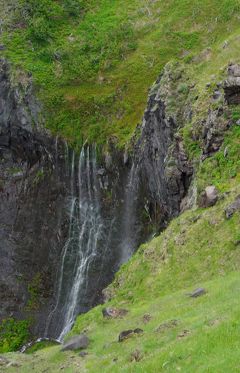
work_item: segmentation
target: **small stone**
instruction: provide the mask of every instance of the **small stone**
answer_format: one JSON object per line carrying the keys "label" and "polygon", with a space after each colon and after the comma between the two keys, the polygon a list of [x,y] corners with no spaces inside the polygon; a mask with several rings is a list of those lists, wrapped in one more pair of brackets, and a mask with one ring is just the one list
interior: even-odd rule
{"label": "small stone", "polygon": [[88,347],[89,343],[89,338],[84,334],[80,334],[82,335],[72,337],[66,342],[64,344],[61,350],[62,351],[72,350],[85,349]]}
{"label": "small stone", "polygon": [[238,195],[233,203],[228,206],[225,210],[225,215],[227,219],[230,219],[234,214],[235,213],[240,211],[240,195]]}
{"label": "small stone", "polygon": [[5,45],[1,44],[0,45],[0,51],[2,51],[6,49]]}
{"label": "small stone", "polygon": [[236,77],[240,77],[240,65],[238,64],[231,64],[230,66],[229,64],[228,70],[228,74],[231,76]]}
{"label": "small stone", "polygon": [[236,125],[240,126],[240,118],[238,121],[237,119]]}
{"label": "small stone", "polygon": [[158,326],[155,331],[158,332],[163,332],[169,329],[176,327],[178,324],[179,323],[178,320],[171,320],[168,322],[166,322]]}
{"label": "small stone", "polygon": [[137,349],[136,350],[132,352],[130,358],[130,362],[137,361],[135,362],[139,362],[142,358],[143,357],[141,351]]}
{"label": "small stone", "polygon": [[115,318],[124,317],[128,312],[128,311],[124,309],[120,309],[108,307],[103,309],[102,310],[103,317],[108,318]]}
{"label": "small stone", "polygon": [[190,334],[190,331],[188,330],[183,330],[178,336],[179,340],[181,338],[183,338]]}
{"label": "small stone", "polygon": [[118,341],[121,342],[126,339],[133,335],[134,333],[134,332],[131,328],[131,330],[122,331],[119,335]]}
{"label": "small stone", "polygon": [[135,334],[139,334],[143,333],[143,330],[139,328],[137,328],[133,330],[132,329],[121,332],[119,335],[118,341],[121,342],[126,339],[127,339]]}
{"label": "small stone", "polygon": [[213,95],[213,99],[216,100],[220,99],[222,95],[221,91],[217,90],[215,90]]}
{"label": "small stone", "polygon": [[192,293],[189,294],[190,297],[195,298],[196,298],[205,294],[206,294],[206,290],[203,288],[199,288],[195,289]]}
{"label": "small stone", "polygon": [[228,155],[228,147],[225,147],[224,152],[224,157],[225,159]]}
{"label": "small stone", "polygon": [[151,315],[150,314],[146,314],[143,316],[143,320],[144,324],[147,324],[151,319]]}
{"label": "small stone", "polygon": [[85,351],[81,351],[79,354],[79,356],[84,358],[85,357],[89,354]]}
{"label": "small stone", "polygon": [[135,328],[137,329],[134,329],[134,333],[136,334],[140,334],[143,333],[143,330],[139,328]]}

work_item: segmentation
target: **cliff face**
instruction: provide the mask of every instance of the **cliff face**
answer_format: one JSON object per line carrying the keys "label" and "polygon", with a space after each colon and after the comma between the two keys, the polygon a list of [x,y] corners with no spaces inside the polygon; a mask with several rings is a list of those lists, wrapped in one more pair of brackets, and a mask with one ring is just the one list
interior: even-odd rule
{"label": "cliff face", "polygon": [[32,86],[31,78],[22,74],[18,77],[16,85],[13,83],[9,65],[6,61],[0,60],[0,67],[0,181],[1,185],[0,192],[1,203],[0,208],[0,248],[1,254],[0,275],[1,297],[1,318],[13,315],[19,317],[25,315],[27,310],[41,319],[41,315],[36,311],[44,307],[52,291],[54,274],[60,252],[60,242],[64,240],[64,228],[63,207],[66,190],[65,179],[60,166],[62,159],[58,159],[59,167],[57,171],[56,167],[55,146],[54,141],[40,126],[40,107],[35,98]]}
{"label": "cliff face", "polygon": [[[1,224],[0,237],[1,266],[0,271],[1,301],[1,318],[12,316],[19,318],[34,317],[33,334],[42,335],[48,323],[48,335],[55,336],[61,332],[55,328],[70,306],[65,295],[71,293],[73,282],[80,278],[73,270],[69,271],[71,261],[81,247],[81,253],[94,243],[97,252],[87,258],[87,269],[84,273],[84,294],[77,293],[79,299],[74,307],[74,316],[80,312],[84,312],[102,299],[101,291],[112,279],[120,264],[128,259],[140,244],[152,233],[162,229],[171,218],[179,214],[181,202],[187,193],[192,173],[192,167],[186,156],[181,138],[175,135],[179,127],[176,119],[166,115],[164,100],[161,96],[161,79],[156,83],[150,92],[148,105],[144,115],[142,126],[136,131],[136,137],[133,141],[133,152],[131,156],[118,151],[112,143],[108,153],[93,155],[95,149],[89,145],[79,156],[62,141],[51,137],[41,125],[41,108],[35,97],[31,78],[21,73],[13,80],[8,63],[2,59],[0,66],[0,150],[1,154],[0,175],[0,192],[1,196],[0,217]],[[94,210],[93,215],[86,213],[85,222],[81,220],[81,212]],[[91,233],[99,225],[95,233],[98,237],[95,241],[91,241]],[[94,214],[100,217],[94,224],[92,219]],[[70,206],[74,206],[74,212],[70,211]],[[63,285],[59,283],[59,278],[63,279]],[[77,201],[75,206],[71,201]]]}

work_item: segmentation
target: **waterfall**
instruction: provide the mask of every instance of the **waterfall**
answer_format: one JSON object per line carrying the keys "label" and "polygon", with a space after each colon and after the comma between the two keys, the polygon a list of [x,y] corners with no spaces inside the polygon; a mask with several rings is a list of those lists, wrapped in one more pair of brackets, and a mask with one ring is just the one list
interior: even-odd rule
{"label": "waterfall", "polygon": [[101,217],[99,197],[99,187],[97,178],[96,153],[96,148],[83,147],[78,162],[78,167],[76,167],[76,157],[74,151],[72,155],[70,178],[70,195],[68,207],[69,211],[69,225],[68,238],[62,251],[61,262],[58,275],[58,281],[56,293],[56,300],[54,308],[49,316],[45,334],[47,335],[51,324],[56,325],[54,333],[56,338],[61,341],[66,333],[70,330],[75,319],[79,311],[79,305],[84,297],[88,287],[89,275],[89,270],[97,255],[99,243],[104,234],[104,225]]}
{"label": "waterfall", "polygon": [[83,146],[79,157],[65,145],[65,176],[68,181],[69,194],[67,203],[68,221],[68,228],[67,237],[61,252],[60,262],[56,278],[54,304],[46,322],[45,337],[50,337],[62,341],[64,337],[70,330],[78,314],[86,311],[96,303],[100,296],[98,292],[104,288],[112,278],[115,271],[132,256],[138,244],[139,232],[137,228],[138,178],[139,171],[138,166],[134,162],[126,178],[126,185],[122,184],[122,203],[119,204],[120,198],[113,198],[111,208],[107,209],[102,199],[105,193],[98,178],[102,170],[97,168],[96,146]]}

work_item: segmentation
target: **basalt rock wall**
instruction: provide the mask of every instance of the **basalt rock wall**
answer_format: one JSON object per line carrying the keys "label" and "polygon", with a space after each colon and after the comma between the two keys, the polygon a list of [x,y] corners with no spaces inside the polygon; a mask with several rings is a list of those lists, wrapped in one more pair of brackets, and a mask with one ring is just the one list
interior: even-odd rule
{"label": "basalt rock wall", "polygon": [[[72,184],[76,190],[80,190],[78,154],[71,150],[63,140],[52,137],[42,126],[44,110],[36,99],[31,77],[23,73],[13,74],[7,61],[1,59],[0,64],[0,248],[0,285],[1,319],[11,316],[19,318],[31,317],[34,321],[32,329],[33,333],[39,336],[43,335],[49,315],[56,306],[56,296],[63,252],[69,238],[70,214],[69,210]],[[161,78],[150,90],[148,104],[142,122],[133,138],[131,155],[120,151],[111,142],[108,153],[98,150],[97,165],[93,176],[93,166],[91,173],[95,185],[91,186],[93,192],[98,191],[102,223],[109,235],[103,235],[99,241],[100,250],[88,269],[89,280],[83,299],[79,299],[79,312],[84,312],[102,300],[101,290],[108,285],[119,266],[131,256],[141,242],[147,239],[151,234],[164,228],[171,218],[179,214],[181,202],[186,195],[189,187],[193,170],[184,150],[183,142],[177,134],[179,126],[175,118],[166,115],[166,106],[161,94]],[[90,153],[94,149],[89,145]]]}

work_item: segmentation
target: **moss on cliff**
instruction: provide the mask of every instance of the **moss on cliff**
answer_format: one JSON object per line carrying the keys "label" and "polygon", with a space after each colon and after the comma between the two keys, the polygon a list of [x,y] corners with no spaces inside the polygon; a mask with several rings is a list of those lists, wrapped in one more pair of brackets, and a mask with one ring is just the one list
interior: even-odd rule
{"label": "moss on cliff", "polygon": [[[142,116],[145,105],[147,90],[159,74],[166,62],[173,58],[179,58],[192,63],[193,55],[207,48],[213,49],[201,54],[197,63],[197,72],[208,68],[209,55],[214,52],[215,45],[222,42],[238,29],[239,0],[205,0],[201,2],[186,0],[157,1],[133,0],[116,1],[102,0],[62,0],[58,2],[51,0],[37,1],[33,0],[29,1],[21,0],[21,2],[6,2],[0,6],[5,8],[4,17],[6,26],[11,14],[11,23],[15,27],[5,26],[7,31],[1,37],[6,49],[4,53],[16,67],[21,67],[32,74],[37,85],[39,98],[44,102],[47,125],[53,132],[60,134],[74,143],[81,144],[84,138],[90,141],[104,142],[110,137],[116,137],[122,146],[129,140]],[[186,87],[182,85],[179,89],[185,91]],[[10,4],[15,4],[15,7],[6,8]]]}

